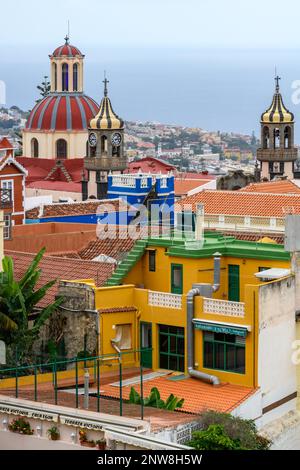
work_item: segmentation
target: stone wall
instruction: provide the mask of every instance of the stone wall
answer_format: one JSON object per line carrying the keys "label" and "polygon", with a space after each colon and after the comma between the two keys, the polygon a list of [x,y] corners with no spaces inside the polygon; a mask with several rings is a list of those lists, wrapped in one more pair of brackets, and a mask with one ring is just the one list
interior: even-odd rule
{"label": "stone wall", "polygon": [[77,356],[78,352],[83,351],[86,341],[86,351],[89,353],[97,353],[97,347],[98,332],[97,323],[97,312],[94,312],[94,290],[85,284],[73,283],[62,281],[59,285],[58,295],[64,297],[65,301],[57,311],[42,328],[39,341],[35,345],[35,352],[39,353],[43,347],[47,344],[50,339],[57,344],[63,340],[65,349],[66,357],[71,358]]}

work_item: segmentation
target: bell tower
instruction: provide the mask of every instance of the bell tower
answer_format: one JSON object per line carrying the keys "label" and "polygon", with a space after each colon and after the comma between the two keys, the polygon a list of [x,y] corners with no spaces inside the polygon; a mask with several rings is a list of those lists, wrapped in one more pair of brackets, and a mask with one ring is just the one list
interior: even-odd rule
{"label": "bell tower", "polygon": [[279,87],[280,76],[275,76],[275,91],[271,105],[261,116],[261,146],[257,151],[257,159],[260,163],[260,178],[271,180],[277,176],[285,176],[290,179],[294,179],[294,163],[297,158],[297,150],[294,145],[294,115],[284,106]]}
{"label": "bell tower", "polygon": [[105,76],[103,83],[104,83],[104,94],[98,112],[95,117],[91,119],[88,129],[88,142],[87,155],[84,159],[84,167],[88,174],[87,178],[83,178],[82,185],[82,199],[85,200],[92,196],[98,199],[102,199],[107,197],[108,181],[108,174],[113,173],[123,173],[127,166],[127,159],[124,150],[124,122],[113,110],[108,94],[107,86],[109,82]]}

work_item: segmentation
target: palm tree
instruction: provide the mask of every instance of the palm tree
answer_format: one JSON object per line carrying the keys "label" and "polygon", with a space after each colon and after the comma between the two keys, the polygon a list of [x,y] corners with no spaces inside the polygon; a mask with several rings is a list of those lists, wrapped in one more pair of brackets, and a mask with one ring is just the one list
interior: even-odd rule
{"label": "palm tree", "polygon": [[[31,349],[35,340],[37,339],[41,327],[63,301],[61,297],[57,299],[52,303],[43,308],[39,309],[38,305],[48,291],[56,282],[56,280],[52,280],[39,288],[36,287],[42,271],[37,267],[43,256],[45,249],[43,248],[35,257],[23,276],[19,281],[15,281],[13,261],[11,257],[4,257],[2,264],[3,270],[0,274],[0,339],[2,339],[10,346],[16,346],[20,354],[20,357],[26,355]],[[32,326],[29,325],[29,318],[33,313],[36,314]]]}

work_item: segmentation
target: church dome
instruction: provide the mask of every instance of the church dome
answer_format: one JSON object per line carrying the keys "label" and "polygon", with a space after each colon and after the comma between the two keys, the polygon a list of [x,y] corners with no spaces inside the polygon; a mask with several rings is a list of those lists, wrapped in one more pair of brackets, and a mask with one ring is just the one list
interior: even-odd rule
{"label": "church dome", "polygon": [[79,56],[83,57],[83,56],[80,50],[76,47],[70,44],[69,43],[69,38],[67,35],[65,39],[65,44],[64,44],[60,46],[55,49],[52,55],[52,57],[61,57],[65,56],[70,57],[74,57]]}
{"label": "church dome", "polygon": [[99,109],[96,115],[91,119],[89,127],[92,129],[123,129],[124,125],[124,121],[115,113],[112,107],[111,102],[107,94],[107,85],[108,81],[106,78],[104,81],[105,86],[104,87],[104,96],[101,101]]}
{"label": "church dome", "polygon": [[51,93],[35,105],[28,118],[26,125],[26,130],[49,131],[67,131],[86,130],[88,126],[90,119],[94,116],[98,109],[98,104],[90,97],[81,93],[71,93]]}
{"label": "church dome", "polygon": [[261,123],[289,123],[294,121],[294,114],[288,110],[285,106],[283,102],[282,97],[279,91],[279,77],[276,77],[276,87],[275,91],[271,105],[261,116]]}

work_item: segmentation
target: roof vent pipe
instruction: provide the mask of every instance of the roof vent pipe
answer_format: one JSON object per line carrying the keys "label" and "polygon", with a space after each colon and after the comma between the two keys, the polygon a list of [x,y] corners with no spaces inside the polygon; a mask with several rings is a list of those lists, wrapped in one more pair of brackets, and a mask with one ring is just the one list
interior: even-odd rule
{"label": "roof vent pipe", "polygon": [[189,291],[187,295],[187,331],[188,363],[188,371],[189,375],[196,378],[213,384],[214,385],[219,385],[220,381],[218,377],[213,375],[207,374],[203,372],[198,371],[194,369],[194,327],[193,323],[194,311],[194,297],[201,294],[200,289],[198,288],[194,288]]}
{"label": "roof vent pipe", "polygon": [[214,254],[214,283],[212,286],[212,291],[215,292],[219,290],[220,286],[220,280],[221,262],[221,254],[217,252],[215,253]]}

